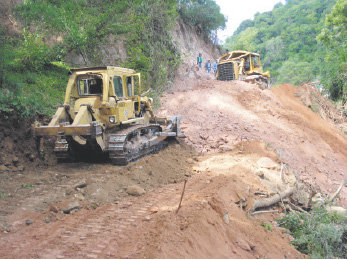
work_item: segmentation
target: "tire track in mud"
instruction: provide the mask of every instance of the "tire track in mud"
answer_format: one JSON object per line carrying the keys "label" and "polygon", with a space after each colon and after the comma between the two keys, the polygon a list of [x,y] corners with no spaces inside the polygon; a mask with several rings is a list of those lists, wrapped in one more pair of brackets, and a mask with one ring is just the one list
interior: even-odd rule
{"label": "tire track in mud", "polygon": [[119,204],[108,204],[92,211],[84,210],[73,215],[67,216],[63,219],[57,222],[44,225],[33,225],[14,234],[8,234],[0,238],[0,256],[12,258],[27,258],[31,257],[38,258],[125,258],[130,257],[136,253],[138,248],[142,246],[136,239],[138,225],[145,225],[147,221],[151,221],[151,214],[157,212],[160,206],[160,202],[170,203],[173,202],[178,203],[181,189],[179,184],[172,184],[138,198],[130,198]]}

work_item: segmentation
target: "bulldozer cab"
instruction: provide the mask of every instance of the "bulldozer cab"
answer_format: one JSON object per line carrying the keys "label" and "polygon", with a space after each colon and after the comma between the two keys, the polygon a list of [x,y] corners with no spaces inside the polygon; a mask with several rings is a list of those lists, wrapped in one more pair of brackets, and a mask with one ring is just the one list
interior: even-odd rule
{"label": "bulldozer cab", "polygon": [[91,68],[71,69],[69,73],[70,76],[66,92],[64,105],[69,105],[78,99],[84,98],[99,97],[100,100],[107,103],[111,97],[117,100],[134,99],[135,96],[141,94],[141,79],[139,73],[133,73],[134,71],[130,69],[119,68],[115,67],[95,67]]}
{"label": "bulldozer cab", "polygon": [[77,78],[77,86],[78,94],[80,97],[94,95],[102,95],[103,93],[103,82],[102,75],[101,75],[95,74],[97,75],[82,75]]}

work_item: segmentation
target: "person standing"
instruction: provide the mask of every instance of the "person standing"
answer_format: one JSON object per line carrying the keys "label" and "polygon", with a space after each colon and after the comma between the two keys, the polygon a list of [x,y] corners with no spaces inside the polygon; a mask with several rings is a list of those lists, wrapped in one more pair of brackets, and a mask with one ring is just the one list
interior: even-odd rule
{"label": "person standing", "polygon": [[200,52],[197,58],[197,65],[200,67],[198,68],[202,68],[202,55]]}
{"label": "person standing", "polygon": [[211,73],[211,62],[212,61],[208,60],[205,65],[205,69],[206,68],[208,73]]}
{"label": "person standing", "polygon": [[215,77],[216,76],[217,70],[217,63],[215,60],[213,64],[212,65],[212,66],[214,73]]}

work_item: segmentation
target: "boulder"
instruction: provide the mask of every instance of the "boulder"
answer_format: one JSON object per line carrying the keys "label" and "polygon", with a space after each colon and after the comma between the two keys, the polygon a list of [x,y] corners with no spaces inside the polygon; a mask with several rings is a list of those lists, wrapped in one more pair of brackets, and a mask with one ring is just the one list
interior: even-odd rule
{"label": "boulder", "polygon": [[275,162],[271,159],[267,157],[264,157],[260,158],[257,162],[258,166],[261,168],[265,168],[274,170],[279,168],[279,164]]}
{"label": "boulder", "polygon": [[3,171],[7,171],[10,169],[4,165],[0,165],[0,172],[2,171],[5,172]]}
{"label": "boulder", "polygon": [[68,214],[73,210],[76,210],[80,208],[80,203],[78,201],[74,200],[70,202],[69,202],[67,206],[66,206],[62,209],[63,211],[63,213]]}
{"label": "boulder", "polygon": [[136,196],[140,196],[146,193],[144,189],[136,185],[131,185],[133,186],[129,186],[126,191],[129,195]]}

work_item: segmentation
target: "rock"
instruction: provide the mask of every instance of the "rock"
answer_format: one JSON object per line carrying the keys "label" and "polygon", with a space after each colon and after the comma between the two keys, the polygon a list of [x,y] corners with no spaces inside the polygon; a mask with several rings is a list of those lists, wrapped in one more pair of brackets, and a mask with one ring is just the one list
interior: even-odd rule
{"label": "rock", "polygon": [[347,210],[345,208],[337,206],[328,206],[327,209],[328,212],[335,212],[340,214],[345,215],[347,214]]}
{"label": "rock", "polygon": [[81,183],[75,186],[74,189],[78,191],[81,189],[85,188],[87,185],[88,184],[84,182],[82,183]]}
{"label": "rock", "polygon": [[272,169],[275,170],[273,169],[278,169],[279,167],[278,163],[275,162],[271,159],[267,157],[264,157],[260,158],[257,162],[258,166],[262,168]]}
{"label": "rock", "polygon": [[146,193],[144,189],[136,185],[131,185],[133,186],[129,186],[126,191],[129,195],[136,196],[140,196]]}
{"label": "rock", "polygon": [[18,163],[19,160],[18,157],[14,156],[12,159],[12,161],[14,164]]}
{"label": "rock", "polygon": [[194,162],[195,161],[191,158],[188,158],[187,161],[189,164],[193,164]]}
{"label": "rock", "polygon": [[109,195],[113,188],[111,183],[107,184],[108,183],[102,184],[104,183],[92,183],[86,187],[85,194],[88,197],[92,198],[93,201],[102,202],[108,202],[110,199]]}
{"label": "rock", "polygon": [[227,125],[225,126],[226,130],[232,131],[233,130],[233,126],[231,125]]}
{"label": "rock", "polygon": [[223,152],[231,151],[232,150],[232,146],[224,144],[219,146],[219,150]]}
{"label": "rock", "polygon": [[3,171],[7,171],[10,169],[4,165],[0,165],[0,172]]}
{"label": "rock", "polygon": [[23,165],[19,165],[16,169],[18,171],[24,171],[24,166]]}
{"label": "rock", "polygon": [[30,225],[34,222],[33,221],[29,219],[28,219],[25,221],[26,225],[30,226],[28,225]]}
{"label": "rock", "polygon": [[29,156],[29,160],[32,161],[34,161],[36,157],[34,154],[30,154]]}
{"label": "rock", "polygon": [[91,209],[95,209],[98,208],[98,204],[93,202],[92,203],[91,202],[89,206]]}
{"label": "rock", "polygon": [[50,211],[55,212],[53,213],[58,213],[58,211],[59,211],[57,207],[53,205],[50,205]]}
{"label": "rock", "polygon": [[6,166],[11,166],[12,165],[12,161],[7,158],[4,158],[4,160],[3,164]]}
{"label": "rock", "polygon": [[227,225],[229,225],[229,218],[228,211],[225,215],[224,213],[223,220]]}
{"label": "rock", "polygon": [[85,198],[82,194],[78,193],[73,195],[75,196],[74,197],[80,200],[85,200]]}
{"label": "rock", "polygon": [[208,136],[206,134],[202,133],[199,134],[199,135],[201,139],[206,140],[207,140]]}
{"label": "rock", "polygon": [[241,239],[240,239],[237,241],[236,242],[240,248],[246,251],[251,251],[251,248],[249,244],[245,241]]}
{"label": "rock", "polygon": [[80,203],[78,201],[74,200],[75,201],[71,201],[64,209],[62,209],[64,214],[69,214],[72,210],[79,209],[80,207]]}
{"label": "rock", "polygon": [[262,179],[266,178],[265,177],[265,174],[263,170],[262,169],[258,169],[255,173],[256,175]]}

